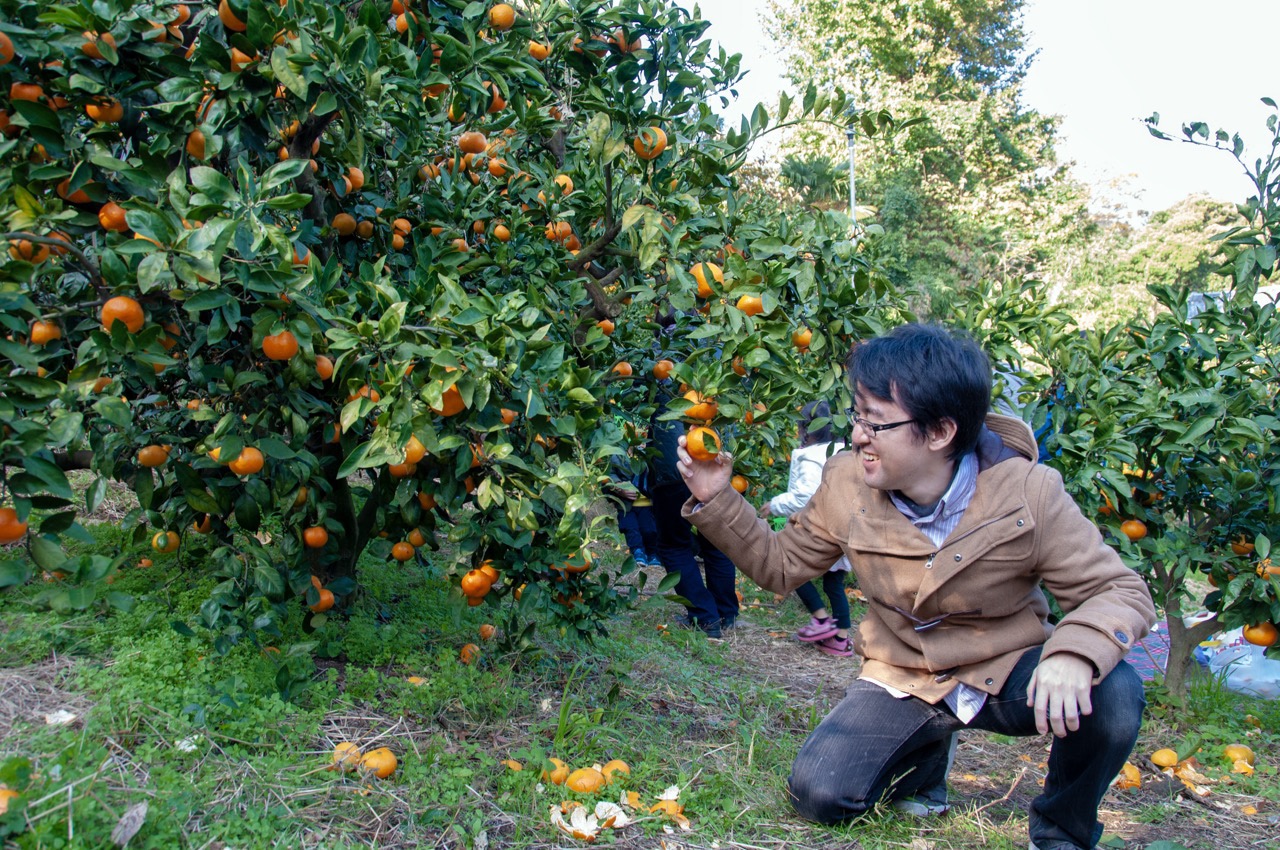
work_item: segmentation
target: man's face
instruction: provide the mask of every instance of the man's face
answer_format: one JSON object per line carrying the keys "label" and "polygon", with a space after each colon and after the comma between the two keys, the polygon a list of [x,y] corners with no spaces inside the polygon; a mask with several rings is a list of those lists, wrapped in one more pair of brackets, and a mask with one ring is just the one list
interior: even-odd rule
{"label": "man's face", "polygon": [[866,393],[860,385],[854,393],[855,417],[873,425],[908,423],[877,431],[856,423],[853,427],[851,441],[860,458],[867,485],[876,489],[910,491],[913,484],[930,471],[929,467],[935,460],[926,449],[908,413],[894,401],[882,399]]}

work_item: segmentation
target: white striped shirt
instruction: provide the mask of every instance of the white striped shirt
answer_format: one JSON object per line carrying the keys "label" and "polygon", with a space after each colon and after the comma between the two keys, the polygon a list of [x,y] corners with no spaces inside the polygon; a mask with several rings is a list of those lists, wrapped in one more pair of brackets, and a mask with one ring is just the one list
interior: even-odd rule
{"label": "white striped shirt", "polygon": [[[960,458],[950,486],[930,513],[924,516],[917,516],[913,504],[896,491],[890,491],[889,496],[900,512],[938,547],[958,526],[975,493],[978,468],[976,453],[970,452]],[[976,716],[985,704],[987,693],[960,682],[944,699],[960,721],[967,724]],[[906,698],[909,694],[867,677],[863,677],[887,690],[898,698]]]}

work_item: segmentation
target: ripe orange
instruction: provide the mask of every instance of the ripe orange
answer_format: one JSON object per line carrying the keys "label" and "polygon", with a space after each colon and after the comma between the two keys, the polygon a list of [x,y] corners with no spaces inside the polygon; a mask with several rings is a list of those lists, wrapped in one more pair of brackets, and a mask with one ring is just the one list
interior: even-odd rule
{"label": "ripe orange", "polygon": [[412,229],[412,224],[408,219],[402,218],[397,218],[392,222],[393,232],[403,235],[408,235]]}
{"label": "ripe orange", "polygon": [[33,345],[44,345],[61,337],[62,333],[60,328],[56,323],[40,320],[33,322],[30,328],[30,340]]}
{"label": "ripe orange", "polygon": [[109,201],[99,210],[98,219],[104,229],[115,232],[125,232],[129,230],[126,220],[126,214],[124,209],[114,201]]}
{"label": "ripe orange", "polygon": [[101,309],[100,317],[104,330],[110,333],[114,322],[122,322],[130,333],[136,333],[141,330],[144,323],[144,317],[141,305],[135,300],[127,296],[117,296],[108,300]]}
{"label": "ripe orange", "polygon": [[318,591],[319,598],[315,604],[309,606],[310,610],[316,613],[321,613],[329,610],[333,608],[336,600],[332,591],[326,588],[323,588]]}
{"label": "ripe orange", "polygon": [[633,369],[630,363],[626,361],[621,361],[612,367],[612,373],[622,377],[631,377],[633,374]]}
{"label": "ripe orange", "polygon": [[18,541],[26,535],[28,528],[28,522],[18,522],[16,510],[10,507],[0,508],[0,544],[8,544]]}
{"label": "ripe orange", "polygon": [[262,351],[270,360],[283,361],[291,359],[299,351],[299,344],[294,334],[287,329],[276,334],[265,336],[262,343]]}
{"label": "ripe orange", "polygon": [[667,145],[667,137],[664,131],[657,127],[650,127],[642,129],[639,136],[633,140],[632,147],[640,159],[647,161],[655,159],[663,153]]}
{"label": "ripe orange", "polygon": [[735,305],[738,310],[749,316],[755,316],[764,312],[762,300],[760,297],[752,295],[743,295],[738,300]]}
{"label": "ripe orange", "polygon": [[356,166],[352,166],[347,169],[346,177],[350,182],[352,191],[361,191],[365,183],[365,176],[362,170]]}
{"label": "ripe orange", "polygon": [[686,448],[691,458],[698,461],[713,461],[722,449],[720,438],[716,432],[707,426],[696,426],[688,432],[686,439]]}
{"label": "ripe orange", "polygon": [[428,511],[436,507],[437,503],[433,495],[420,490],[417,499],[423,511]]}
{"label": "ripe orange", "polygon": [[484,133],[472,130],[464,132],[460,135],[457,143],[460,150],[464,153],[477,154],[484,153],[488,144],[487,139]]}
{"label": "ripe orange", "polygon": [[1244,534],[1240,534],[1231,544],[1231,548],[1234,554],[1242,556],[1251,555],[1255,550],[1255,544],[1248,541]]}
{"label": "ripe orange", "polygon": [[328,530],[321,526],[313,526],[306,528],[303,532],[303,539],[305,544],[308,548],[317,549],[322,548],[327,544],[329,537]]}
{"label": "ripe orange", "polygon": [[544,767],[541,773],[541,779],[556,785],[563,785],[570,774],[571,770],[564,762],[559,759],[551,756],[547,761],[552,765],[551,771]]}
{"label": "ripe orange", "polygon": [[484,597],[490,590],[492,583],[491,579],[479,569],[474,569],[469,571],[462,577],[460,585],[463,593],[466,597],[479,598]]}
{"label": "ripe orange", "polygon": [[17,260],[23,260],[36,265],[43,262],[50,254],[49,246],[24,239],[17,239],[10,242],[9,255]]}
{"label": "ripe orange", "polygon": [[348,396],[348,403],[362,397],[366,398],[375,403],[379,402],[381,397],[379,392],[365,384],[357,392]]}
{"label": "ripe orange", "polygon": [[496,628],[491,624],[482,624],[479,629],[479,634],[482,640],[488,641],[492,639],[496,632]]}
{"label": "ripe orange", "polygon": [[718,405],[712,399],[705,397],[696,390],[690,390],[684,394],[684,398],[693,404],[684,412],[687,417],[708,422],[715,418],[718,412]]}
{"label": "ripe orange", "polygon": [[372,236],[374,229],[373,221],[367,220],[360,220],[356,228],[356,234],[359,238],[366,239],[370,238]]}
{"label": "ripe orange", "polygon": [[1270,647],[1276,643],[1278,635],[1277,627],[1272,623],[1264,621],[1260,623],[1246,626],[1243,631],[1243,635],[1246,641],[1257,646]]}
{"label": "ripe orange", "polygon": [[100,44],[106,44],[114,49],[117,45],[113,36],[110,32],[100,34],[94,31],[86,31],[82,33],[84,41],[80,46],[81,51],[91,58],[100,60],[104,58],[100,48]]}
{"label": "ripe orange", "polygon": [[411,435],[405,447],[405,463],[410,464],[415,464],[422,460],[426,453],[426,447],[415,435]]}
{"label": "ripe orange", "polygon": [[123,118],[124,112],[123,106],[119,101],[108,98],[89,102],[85,106],[86,115],[92,120],[99,123],[117,123]]}
{"label": "ripe orange", "polygon": [[495,568],[491,559],[487,559],[477,568],[481,572],[488,578],[491,584],[497,582],[499,577],[498,570]]}
{"label": "ripe orange", "polygon": [[322,380],[327,380],[332,377],[334,370],[334,366],[333,362],[329,357],[322,355],[317,355],[315,362],[315,366],[317,374]]}
{"label": "ripe orange", "polygon": [[218,11],[219,18],[226,29],[235,32],[245,32],[247,28],[246,23],[235,15],[229,4],[228,0],[220,0]]}
{"label": "ripe orange", "polygon": [[331,222],[333,228],[340,236],[350,236],[356,231],[357,223],[355,217],[346,212],[335,215]]}
{"label": "ripe orange", "polygon": [[631,772],[629,766],[626,762],[619,759],[612,759],[603,765],[600,772],[602,773],[606,785],[612,784],[615,774],[625,775],[630,776]]}
{"label": "ripe orange", "polygon": [[341,742],[335,746],[332,759],[334,769],[345,771],[351,771],[356,769],[363,754],[356,744],[349,742]]}
{"label": "ripe orange", "polygon": [[723,284],[724,278],[722,268],[716,264],[707,262],[696,264],[689,270],[697,283],[697,293],[699,297],[706,298],[712,297],[714,293],[707,279],[708,274],[718,284]]}
{"label": "ripe orange", "polygon": [[461,412],[466,408],[466,404],[461,395],[456,385],[453,385],[444,390],[442,394],[441,406],[438,408],[430,407],[438,416],[451,417]]}
{"label": "ripe orange", "polygon": [[195,129],[189,133],[185,147],[188,154],[195,159],[202,160],[206,159],[206,138],[204,133],[200,129]]}
{"label": "ripe orange", "polygon": [[230,462],[228,466],[236,475],[250,475],[261,471],[264,465],[264,457],[261,451],[254,447],[244,447],[236,459]]}
{"label": "ripe orange", "polygon": [[507,31],[514,25],[516,14],[514,8],[510,5],[506,3],[499,3],[490,8],[488,17],[490,23],[497,31]]}
{"label": "ripe orange", "polygon": [[22,100],[35,102],[44,96],[44,91],[40,85],[15,82],[11,84],[10,93],[10,101]]}
{"label": "ripe orange", "polygon": [[[56,189],[56,193],[64,199],[72,203],[79,204],[85,204],[91,201],[90,197],[83,187],[78,189],[73,192],[70,189],[70,179],[68,176],[58,183]],[[93,181],[89,181],[84,185],[87,186]]]}
{"label": "ripe orange", "polygon": [[731,485],[733,489],[740,493],[745,493],[750,485],[748,481],[743,475],[734,475],[731,480]]}
{"label": "ripe orange", "polygon": [[212,528],[212,520],[210,515],[205,514],[202,519],[193,522],[192,528],[196,532],[202,534],[207,534],[211,532]]}
{"label": "ripe orange", "polygon": [[812,340],[812,331],[807,328],[803,327],[793,332],[792,338],[793,345],[802,353],[807,351]]}
{"label": "ripe orange", "polygon": [[1239,761],[1243,761],[1250,765],[1255,763],[1255,754],[1250,747],[1242,744],[1232,744],[1226,746],[1223,751],[1224,757],[1232,762]]}
{"label": "ripe orange", "polygon": [[554,182],[560,187],[562,195],[566,196],[572,193],[575,187],[572,178],[566,174],[557,174],[554,178]]}
{"label": "ripe orange", "polygon": [[604,319],[596,323],[604,335],[609,336],[613,333],[616,327],[615,323],[608,319]]}
{"label": "ripe orange", "polygon": [[258,60],[256,55],[250,55],[233,46],[229,51],[230,67],[232,72],[241,72],[245,66]]}
{"label": "ripe orange", "polygon": [[1121,525],[1121,531],[1127,536],[1129,540],[1135,542],[1143,538],[1147,535],[1147,526],[1142,522],[1135,519],[1130,519],[1124,521]]}
{"label": "ripe orange", "polygon": [[162,531],[157,533],[153,536],[152,543],[152,547],[158,552],[166,554],[172,553],[176,551],[180,544],[180,537],[176,532]]}
{"label": "ripe orange", "polygon": [[169,449],[159,445],[152,444],[140,449],[137,454],[137,460],[140,466],[151,468],[162,466],[169,458]]}
{"label": "ripe orange", "polygon": [[536,41],[530,40],[528,46],[528,52],[531,57],[537,61],[543,61],[550,55],[551,47],[549,44],[541,43]]}
{"label": "ripe orange", "polygon": [[459,657],[462,663],[466,664],[470,664],[479,656],[480,649],[475,643],[468,643],[463,646],[459,653]]}
{"label": "ripe orange", "polygon": [[6,65],[14,59],[15,52],[13,43],[11,39],[7,34],[0,32],[0,66]]}
{"label": "ripe orange", "polygon": [[732,369],[734,373],[740,376],[746,376],[747,372],[743,359],[739,356],[735,356],[732,362]]}
{"label": "ripe orange", "polygon": [[389,748],[382,747],[368,752],[360,760],[360,766],[363,771],[371,773],[378,778],[383,779],[393,775],[398,765],[397,758]]}
{"label": "ripe orange", "polygon": [[393,545],[391,553],[393,558],[400,562],[405,562],[413,558],[416,550],[413,545],[405,541],[401,541]]}
{"label": "ripe orange", "polygon": [[415,528],[409,532],[406,539],[409,544],[416,548],[425,545],[427,539],[421,529]]}
{"label": "ripe orange", "polygon": [[575,770],[569,774],[565,781],[565,785],[568,789],[580,793],[594,793],[606,784],[605,778],[601,772],[593,767],[586,767]]}
{"label": "ripe orange", "polygon": [[655,378],[659,380],[666,380],[670,375],[675,365],[672,360],[663,359],[656,362],[652,369],[652,373]]}
{"label": "ripe orange", "polygon": [[500,411],[501,421],[506,425],[510,425],[515,422],[518,415],[517,411],[506,408],[501,408]]}

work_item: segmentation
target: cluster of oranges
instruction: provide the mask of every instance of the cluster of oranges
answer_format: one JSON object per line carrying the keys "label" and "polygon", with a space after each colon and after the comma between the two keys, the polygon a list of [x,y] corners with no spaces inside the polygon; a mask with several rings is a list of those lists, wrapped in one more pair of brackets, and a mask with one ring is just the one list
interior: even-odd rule
{"label": "cluster of oranges", "polygon": [[[602,765],[597,763],[590,766],[574,769],[559,758],[549,757],[539,776],[542,781],[561,786],[578,793],[588,794],[593,793],[620,780],[624,776],[630,777],[631,769],[625,761],[613,758]],[[521,771],[525,768],[520,762],[509,759],[501,762],[512,771]]]}
{"label": "cluster of oranges", "polygon": [[365,752],[355,743],[344,741],[337,744],[333,751],[330,769],[345,772],[359,772],[365,776],[383,779],[390,777],[398,767],[398,761],[393,751],[385,747],[378,748]]}

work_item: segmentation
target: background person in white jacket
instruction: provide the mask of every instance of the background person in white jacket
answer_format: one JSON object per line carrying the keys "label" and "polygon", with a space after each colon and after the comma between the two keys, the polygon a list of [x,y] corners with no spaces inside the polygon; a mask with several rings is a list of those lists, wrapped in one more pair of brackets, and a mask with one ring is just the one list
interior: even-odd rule
{"label": "background person in white jacket", "polygon": [[[792,452],[789,474],[788,490],[766,501],[758,511],[760,517],[789,516],[805,506],[820,484],[823,468],[829,457],[846,448],[844,441],[834,441],[828,402],[819,400],[810,402],[802,408],[798,425],[798,448]],[[823,577],[823,590],[830,601],[830,606],[825,604],[814,582],[807,582],[795,592],[811,615],[811,621],[797,631],[797,639],[814,643],[821,652],[837,656],[849,656],[853,653],[848,631],[851,625],[849,604],[844,591],[845,575],[851,570],[848,560],[842,556]]]}

